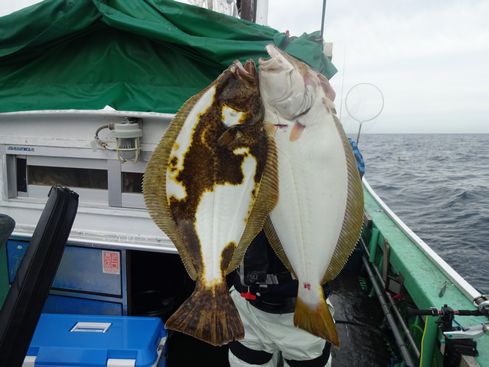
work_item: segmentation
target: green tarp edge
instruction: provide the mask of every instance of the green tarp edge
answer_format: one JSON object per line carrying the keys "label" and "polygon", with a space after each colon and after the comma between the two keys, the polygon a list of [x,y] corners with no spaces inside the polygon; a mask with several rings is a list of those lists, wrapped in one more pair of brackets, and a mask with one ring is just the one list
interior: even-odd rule
{"label": "green tarp edge", "polygon": [[337,70],[323,54],[321,44],[312,40],[314,35],[290,38],[274,29],[170,0],[143,0],[137,1],[111,0],[48,0],[0,19],[0,112],[54,109],[100,109],[107,105],[119,110],[175,112],[185,100],[205,87],[235,59],[245,60],[266,57],[265,45],[272,43],[282,48],[330,78]]}

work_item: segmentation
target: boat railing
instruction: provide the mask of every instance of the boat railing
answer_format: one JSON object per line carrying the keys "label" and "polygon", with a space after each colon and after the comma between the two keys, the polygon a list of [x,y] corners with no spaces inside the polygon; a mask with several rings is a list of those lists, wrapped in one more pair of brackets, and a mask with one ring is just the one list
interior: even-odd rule
{"label": "boat railing", "polygon": [[425,242],[404,223],[387,205],[374,191],[365,178],[363,178],[363,184],[365,188],[372,197],[375,200],[385,213],[401,230],[433,263],[436,267],[440,269],[455,286],[468,298],[472,301],[482,298],[482,294],[469,283],[443,259]]}

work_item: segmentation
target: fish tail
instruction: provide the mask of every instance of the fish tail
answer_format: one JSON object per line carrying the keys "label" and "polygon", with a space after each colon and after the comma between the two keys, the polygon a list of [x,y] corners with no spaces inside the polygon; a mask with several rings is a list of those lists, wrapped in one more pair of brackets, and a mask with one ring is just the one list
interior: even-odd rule
{"label": "fish tail", "polygon": [[294,325],[328,341],[338,347],[339,342],[334,321],[328,306],[323,297],[320,298],[320,302],[312,305],[305,302],[301,297],[300,291],[299,291],[294,314]]}
{"label": "fish tail", "polygon": [[198,280],[195,290],[191,295],[166,322],[166,328],[187,334],[215,346],[221,346],[235,340],[244,338],[244,328],[238,312],[224,282],[219,283],[210,287],[206,287]]}

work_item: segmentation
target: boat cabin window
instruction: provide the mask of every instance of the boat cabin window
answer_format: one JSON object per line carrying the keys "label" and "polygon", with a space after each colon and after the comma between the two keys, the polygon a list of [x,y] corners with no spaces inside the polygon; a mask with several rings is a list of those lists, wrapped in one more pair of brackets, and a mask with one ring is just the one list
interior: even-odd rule
{"label": "boat cabin window", "polygon": [[142,191],[143,173],[129,172],[122,172],[122,192],[127,193],[142,193]]}
{"label": "boat cabin window", "polygon": [[27,185],[40,185],[51,186],[56,184],[69,187],[73,187],[99,189],[107,189],[107,171],[105,170],[80,168],[58,167],[40,166],[27,166]]}
{"label": "boat cabin window", "polygon": [[145,208],[142,192],[142,184],[145,162],[127,163],[123,164],[115,159],[106,159],[71,157],[60,156],[7,155],[8,198],[13,199],[17,198],[25,201],[43,199],[47,198],[50,187],[57,184],[68,187],[80,194],[80,202],[90,205],[116,207]]}

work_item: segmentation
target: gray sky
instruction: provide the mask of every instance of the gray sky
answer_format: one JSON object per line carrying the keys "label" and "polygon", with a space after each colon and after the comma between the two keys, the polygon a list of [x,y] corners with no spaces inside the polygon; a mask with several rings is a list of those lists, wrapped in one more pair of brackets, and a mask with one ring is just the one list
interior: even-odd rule
{"label": "gray sky", "polygon": [[[385,106],[381,115],[376,119],[363,125],[363,132],[399,132],[404,133],[421,132],[462,133],[489,132],[489,27],[486,22],[489,17],[489,0],[328,0],[326,8],[325,39],[333,43],[333,62],[340,71],[330,80],[337,93],[336,105],[339,111],[342,94],[344,98],[351,87],[358,83],[372,83],[378,86],[384,94]],[[270,0],[269,24],[281,31],[288,29],[295,35],[320,29],[322,0],[302,0],[297,8],[293,10],[293,4],[299,2],[290,0]],[[341,117],[347,131],[356,131],[359,125],[348,116],[343,105]]]}
{"label": "gray sky", "polygon": [[[358,123],[351,119],[341,104],[351,87],[359,83],[373,83],[381,89],[385,100],[383,113],[375,120],[364,124],[363,131],[372,133],[383,132],[415,133],[420,132],[461,133],[489,133],[489,45],[489,0],[327,0],[325,34],[326,41],[333,42],[333,62],[340,71],[330,80],[337,93],[336,103],[346,130],[351,133],[358,129]],[[293,36],[320,29],[322,0],[270,0],[269,25],[281,31],[289,30]],[[0,0],[0,16],[38,1],[34,0]]]}

